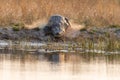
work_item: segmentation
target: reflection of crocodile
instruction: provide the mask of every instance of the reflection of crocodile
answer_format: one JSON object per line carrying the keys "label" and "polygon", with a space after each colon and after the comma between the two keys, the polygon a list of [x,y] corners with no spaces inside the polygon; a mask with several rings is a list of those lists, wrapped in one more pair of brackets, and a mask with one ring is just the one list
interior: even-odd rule
{"label": "reflection of crocodile", "polygon": [[67,53],[63,53],[57,52],[55,53],[50,53],[40,54],[46,58],[44,59],[48,59],[46,60],[56,63],[60,63],[69,62],[73,62],[73,63],[81,61],[83,58],[89,58],[85,60],[87,60],[90,61],[88,60],[90,57],[83,57],[86,55],[82,55],[86,53],[81,54],[69,53],[65,54]]}

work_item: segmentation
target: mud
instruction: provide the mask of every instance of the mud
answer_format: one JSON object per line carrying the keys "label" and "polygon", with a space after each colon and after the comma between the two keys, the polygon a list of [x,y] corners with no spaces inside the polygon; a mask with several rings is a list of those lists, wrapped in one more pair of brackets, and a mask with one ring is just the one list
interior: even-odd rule
{"label": "mud", "polygon": [[96,39],[100,37],[105,38],[109,37],[113,38],[120,39],[120,28],[113,28],[109,27],[101,28],[94,27],[82,30],[80,30],[76,28],[75,27],[70,29],[66,32],[65,36],[57,39],[52,36],[48,35],[49,36],[45,36],[42,28],[40,29],[22,29],[18,31],[14,31],[13,29],[9,27],[10,28],[0,28],[0,40],[28,40],[35,41],[33,40],[42,41],[55,41],[55,40],[59,41],[64,40],[68,41],[71,40],[84,38],[85,40],[85,38],[88,39]]}

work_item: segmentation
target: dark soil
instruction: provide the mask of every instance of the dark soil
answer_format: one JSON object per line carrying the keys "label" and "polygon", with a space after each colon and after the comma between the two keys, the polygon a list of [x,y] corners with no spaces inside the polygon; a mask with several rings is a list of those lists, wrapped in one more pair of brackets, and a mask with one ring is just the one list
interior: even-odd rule
{"label": "dark soil", "polygon": [[63,37],[59,38],[53,38],[55,37],[48,35],[49,36],[45,36],[43,30],[41,29],[30,29],[32,30],[24,29],[18,30],[16,31],[11,28],[0,28],[0,40],[30,40],[45,41],[65,41],[74,40],[78,40],[78,41],[82,39],[89,39],[94,40],[99,38],[106,39],[104,38],[109,38],[113,39],[112,38],[116,39],[120,39],[120,28],[112,28],[114,27],[110,28],[112,27],[100,28],[92,27],[94,28],[90,28],[85,30],[81,30],[78,36],[75,37],[77,38],[71,39]]}

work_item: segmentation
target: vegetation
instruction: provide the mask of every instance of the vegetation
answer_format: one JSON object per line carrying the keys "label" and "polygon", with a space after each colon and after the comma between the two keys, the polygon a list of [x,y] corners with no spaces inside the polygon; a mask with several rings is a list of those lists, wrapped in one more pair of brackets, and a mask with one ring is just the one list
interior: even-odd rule
{"label": "vegetation", "polygon": [[80,23],[84,23],[88,26],[104,26],[109,25],[116,24],[120,25],[120,14],[119,16],[120,10],[120,0],[68,0],[70,1],[66,0],[0,0],[0,25],[3,26],[9,25],[12,23],[22,23],[20,22],[27,24],[31,24],[31,23],[36,21],[37,20],[48,19],[48,17],[54,14],[60,14],[65,16],[69,18],[74,20],[75,22]]}
{"label": "vegetation", "polygon": [[[81,23],[88,27],[94,26],[94,27],[98,26],[99,27],[103,27],[105,26],[113,28],[119,28],[120,26],[120,14],[119,16],[120,10],[120,0],[0,0],[0,26],[12,26],[12,27],[14,31],[18,31],[21,29],[25,28],[25,25],[27,25],[31,24],[40,20],[41,22],[46,19],[47,20],[51,15],[56,14],[60,14],[74,20],[76,23],[81,24]],[[120,51],[120,40],[117,39],[113,36],[108,33],[103,34],[106,36],[102,37],[98,37],[94,39],[82,38],[81,37],[77,39],[73,40],[69,43],[64,41],[65,45],[66,43],[69,45],[67,46],[62,45],[55,43],[55,45],[52,41],[52,45],[47,45],[40,48],[49,49],[59,50],[66,49],[70,51],[70,50],[79,51],[82,47],[82,50],[93,50],[110,51]],[[31,50],[33,47],[32,48],[27,45],[28,46],[24,46],[20,45],[24,49],[30,48]],[[88,33],[92,34],[97,33],[97,31],[95,30],[93,30]],[[38,31],[39,31],[39,28],[33,28]],[[85,28],[80,31],[86,31],[86,28]],[[39,47],[35,48],[38,49]],[[19,46],[14,46],[17,47]]]}
{"label": "vegetation", "polygon": [[18,23],[14,24],[15,23],[11,24],[13,31],[18,31],[25,28],[25,27],[23,23]]}
{"label": "vegetation", "polygon": [[14,42],[10,41],[8,42],[9,44],[7,47],[6,49],[6,47],[2,49],[13,50],[21,50],[31,52],[31,51],[33,52],[37,51],[42,52],[72,52],[79,53],[83,52],[88,53],[86,52],[90,53],[88,52],[97,53],[104,53],[104,54],[108,53],[112,54],[116,54],[120,53],[120,40],[115,38],[113,37],[115,36],[111,36],[105,35],[105,38],[101,37],[99,37],[95,39],[82,38],[80,39],[81,38],[77,39],[80,41],[71,40],[73,41],[56,42],[49,41],[40,43],[42,45],[39,45],[39,42],[30,42],[27,40],[23,41],[25,40],[21,41],[15,41],[17,42],[13,41]]}
{"label": "vegetation", "polygon": [[120,28],[120,25],[111,24],[113,25],[109,25],[109,27],[114,28]]}

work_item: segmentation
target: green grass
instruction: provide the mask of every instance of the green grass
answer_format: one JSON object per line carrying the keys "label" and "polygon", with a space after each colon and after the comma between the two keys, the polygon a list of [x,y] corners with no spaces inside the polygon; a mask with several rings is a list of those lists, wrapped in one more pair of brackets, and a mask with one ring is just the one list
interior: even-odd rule
{"label": "green grass", "polygon": [[11,24],[13,31],[18,31],[25,28],[24,24],[22,23],[14,23],[12,24]]}
{"label": "green grass", "polygon": [[114,24],[110,25],[109,26],[109,27],[114,28],[120,28],[120,25]]}

